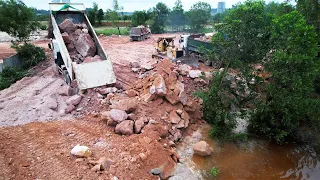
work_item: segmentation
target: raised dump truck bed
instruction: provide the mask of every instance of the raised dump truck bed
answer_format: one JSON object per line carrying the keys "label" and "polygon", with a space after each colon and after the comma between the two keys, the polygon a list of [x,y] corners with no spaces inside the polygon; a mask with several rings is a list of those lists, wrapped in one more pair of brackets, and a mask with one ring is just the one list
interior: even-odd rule
{"label": "raised dump truck bed", "polygon": [[[85,13],[85,6],[81,3],[49,3],[52,26],[54,36],[54,40],[52,41],[54,52],[55,62],[64,75],[67,83],[70,84],[73,79],[77,81],[78,88],[81,90],[100,86],[115,83],[116,81],[111,61],[109,56],[105,52],[101,45],[99,40],[92,26]],[[91,37],[95,45],[96,49],[94,55],[100,56],[99,61],[87,62],[80,63],[75,61],[70,57],[70,53],[68,50],[58,25],[65,21],[66,19],[70,19],[74,24],[85,24],[87,27],[88,33]],[[76,50],[73,54],[78,53]]]}

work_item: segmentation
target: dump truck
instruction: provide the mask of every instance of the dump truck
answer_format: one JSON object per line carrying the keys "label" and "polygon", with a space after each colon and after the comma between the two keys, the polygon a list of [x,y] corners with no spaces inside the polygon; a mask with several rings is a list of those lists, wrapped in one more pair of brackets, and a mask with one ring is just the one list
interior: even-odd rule
{"label": "dump truck", "polygon": [[[82,3],[49,3],[51,22],[50,26],[53,32],[54,37],[51,44],[49,46],[53,51],[55,63],[57,67],[58,71],[62,73],[67,84],[71,85],[71,82],[76,81],[77,87],[82,90],[115,83],[116,79],[110,58],[106,53],[103,48],[86,14],[86,9]],[[90,35],[96,48],[94,55],[99,56],[101,59],[98,61],[82,63],[74,62],[71,58],[64,39],[60,30],[59,25],[67,19],[71,20],[75,24],[82,24],[87,27],[86,33]]]}
{"label": "dump truck", "polygon": [[132,27],[130,30],[130,41],[141,41],[145,39],[148,39],[150,34],[151,34],[149,27],[142,26],[138,26],[136,27]]}

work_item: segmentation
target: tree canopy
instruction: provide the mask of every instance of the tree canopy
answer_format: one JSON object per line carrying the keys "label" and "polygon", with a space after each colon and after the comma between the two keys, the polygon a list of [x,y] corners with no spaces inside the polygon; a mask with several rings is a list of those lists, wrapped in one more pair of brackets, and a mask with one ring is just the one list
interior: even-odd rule
{"label": "tree canopy", "polygon": [[205,2],[198,2],[192,6],[189,12],[187,12],[187,16],[191,27],[193,30],[193,31],[197,31],[196,32],[204,28],[204,27],[208,22],[211,16],[210,12],[211,12],[211,5]]}
{"label": "tree canopy", "polygon": [[0,31],[2,31],[6,32],[12,36],[17,37],[19,41],[24,41],[28,40],[29,36],[32,31],[36,30],[39,25],[40,24],[35,21],[36,17],[36,16],[33,9],[32,8],[28,8],[22,1],[18,0],[0,0]]}

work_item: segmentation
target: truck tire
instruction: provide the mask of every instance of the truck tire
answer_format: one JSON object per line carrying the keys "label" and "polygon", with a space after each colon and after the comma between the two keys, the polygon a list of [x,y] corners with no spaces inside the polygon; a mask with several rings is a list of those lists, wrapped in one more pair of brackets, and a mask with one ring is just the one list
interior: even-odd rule
{"label": "truck tire", "polygon": [[64,79],[68,86],[69,85],[70,87],[71,83],[71,80],[67,70],[63,70],[63,73]]}

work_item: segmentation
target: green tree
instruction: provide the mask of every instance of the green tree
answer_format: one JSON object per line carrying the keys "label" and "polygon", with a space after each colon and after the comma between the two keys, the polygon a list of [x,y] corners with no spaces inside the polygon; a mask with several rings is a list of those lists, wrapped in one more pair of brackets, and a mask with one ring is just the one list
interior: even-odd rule
{"label": "green tree", "polygon": [[320,1],[318,0],[296,0],[297,4],[296,8],[305,18],[308,24],[313,25],[315,28],[316,32],[318,35],[318,42],[320,45]]}
{"label": "green tree", "polygon": [[107,15],[112,22],[113,26],[117,27],[119,35],[121,35],[120,29],[120,25],[119,20],[120,22],[120,16],[119,16],[123,9],[123,7],[119,5],[118,1],[117,0],[113,0],[113,9],[108,9],[107,11]]}
{"label": "green tree", "polygon": [[33,10],[33,9],[27,7],[22,1],[18,0],[0,0],[0,31],[2,31],[6,32],[12,36],[17,37],[19,42],[23,41],[27,41],[32,31],[36,30],[39,25],[39,24],[36,20],[35,22],[36,16]]}
{"label": "green tree", "polygon": [[265,11],[270,14],[276,16],[280,16],[291,12],[295,9],[294,8],[291,4],[285,3],[269,2],[271,3],[268,3],[265,7]]}
{"label": "green tree", "polygon": [[101,26],[103,18],[104,18],[104,13],[102,9],[99,9],[97,15],[97,19],[100,26]]}
{"label": "green tree", "polygon": [[272,22],[271,38],[273,46],[276,50],[273,54],[271,60],[265,63],[266,71],[270,72],[269,84],[266,84],[266,97],[258,107],[250,122],[250,130],[257,134],[266,136],[272,140],[276,140],[279,144],[290,138],[297,138],[299,128],[306,127],[310,131],[316,133],[319,129],[319,112],[320,104],[318,99],[315,99],[311,96],[314,91],[312,84],[316,74],[320,70],[319,62],[314,59],[317,53],[317,41],[314,27],[307,24],[303,16],[296,11],[294,11],[276,18]]}
{"label": "green tree", "polygon": [[145,25],[147,20],[147,15],[145,11],[134,11],[134,12],[131,17],[131,23],[133,24],[131,24],[133,27],[141,25]]}
{"label": "green tree", "polygon": [[150,17],[151,17],[149,21],[148,20],[150,27],[151,31],[155,33],[164,33],[164,29],[167,23],[169,11],[169,9],[164,3],[160,2],[152,9],[152,11],[150,13]]}
{"label": "green tree", "polygon": [[98,4],[95,2],[93,2],[93,8],[88,11],[88,18],[92,25],[95,25],[96,23],[97,16],[98,10]]}
{"label": "green tree", "polygon": [[208,22],[211,16],[210,12],[211,12],[211,5],[205,2],[198,2],[192,6],[189,12],[186,13],[187,16],[189,20],[189,23],[193,31],[198,32],[202,29],[204,28],[204,27]]}
{"label": "green tree", "polygon": [[175,5],[169,15],[169,19],[170,23],[173,28],[173,29],[178,30],[185,25],[185,21],[186,21],[184,12],[183,7],[181,0],[176,0],[175,3]]}

